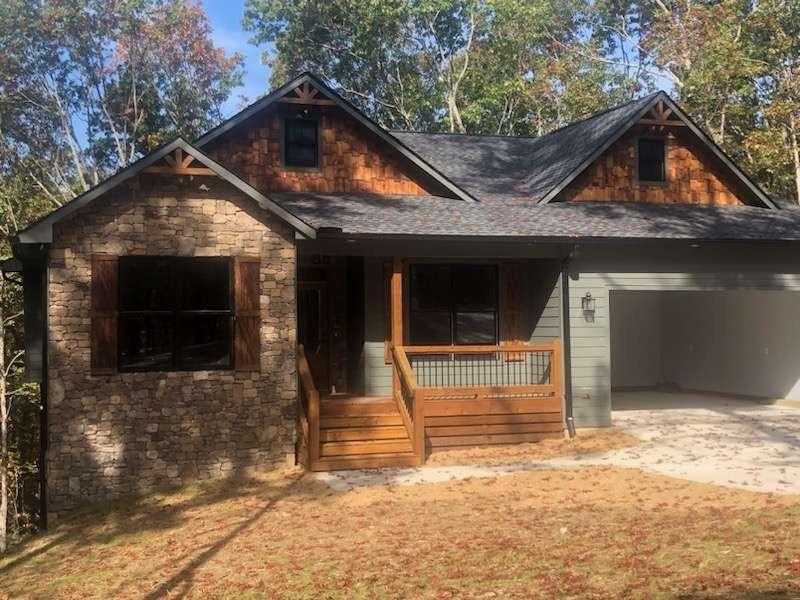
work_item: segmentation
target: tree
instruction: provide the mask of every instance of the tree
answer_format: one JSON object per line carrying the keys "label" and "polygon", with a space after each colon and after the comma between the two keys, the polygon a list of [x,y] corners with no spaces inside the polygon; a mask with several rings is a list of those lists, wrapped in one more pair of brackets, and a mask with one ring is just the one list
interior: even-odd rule
{"label": "tree", "polygon": [[200,6],[181,0],[79,0],[65,3],[36,0],[8,0],[0,9],[0,38],[5,55],[0,64],[0,136],[14,159],[25,164],[28,175],[54,204],[60,204],[96,184],[107,174],[127,165],[147,151],[178,133],[192,137],[219,120],[221,105],[241,79],[241,57],[215,47],[210,38],[210,27]]}
{"label": "tree", "polygon": [[748,133],[746,141],[752,154],[764,159],[759,165],[763,177],[769,182],[772,189],[786,197],[794,195],[796,202],[800,203],[800,3],[796,0],[766,0],[758,3],[753,13],[748,33],[751,38],[750,46],[752,50],[751,59],[759,68],[755,78],[760,109],[758,126]]}
{"label": "tree", "polygon": [[309,69],[325,77],[359,107],[388,127],[478,133],[540,133],[597,109],[620,97],[622,76],[572,51],[572,44],[583,35],[588,0],[569,0],[560,4],[544,0],[515,1],[511,0],[323,0],[247,0],[244,24],[253,34],[252,41],[275,46],[263,56],[271,68],[273,85]]}

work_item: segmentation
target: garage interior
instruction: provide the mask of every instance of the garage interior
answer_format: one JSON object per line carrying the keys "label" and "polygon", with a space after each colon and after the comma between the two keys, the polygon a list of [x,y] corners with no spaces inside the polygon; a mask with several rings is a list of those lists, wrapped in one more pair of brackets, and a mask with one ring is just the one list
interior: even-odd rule
{"label": "garage interior", "polygon": [[[729,291],[629,291],[610,291],[610,333],[612,408],[635,408],[636,395],[624,392],[647,390],[670,391],[668,403],[686,407],[694,397],[690,392],[706,392],[763,400],[800,400],[800,292],[743,290]],[[643,394],[642,401],[651,396]]]}

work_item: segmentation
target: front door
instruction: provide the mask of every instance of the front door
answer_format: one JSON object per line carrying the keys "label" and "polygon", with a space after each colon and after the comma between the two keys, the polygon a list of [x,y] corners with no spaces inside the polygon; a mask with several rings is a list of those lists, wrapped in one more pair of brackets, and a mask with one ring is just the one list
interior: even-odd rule
{"label": "front door", "polygon": [[329,306],[327,296],[327,284],[323,282],[299,282],[298,291],[298,342],[304,346],[309,365],[316,388],[321,391],[330,391],[330,367]]}

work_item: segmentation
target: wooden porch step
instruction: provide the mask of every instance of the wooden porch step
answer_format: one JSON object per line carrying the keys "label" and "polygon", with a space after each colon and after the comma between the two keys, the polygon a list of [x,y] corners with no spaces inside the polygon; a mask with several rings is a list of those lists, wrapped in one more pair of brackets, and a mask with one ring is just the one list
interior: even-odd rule
{"label": "wooden porch step", "polygon": [[346,441],[380,440],[395,439],[407,439],[407,432],[405,426],[401,425],[397,426],[361,427],[321,428],[320,433],[321,442]]}
{"label": "wooden porch step", "polygon": [[366,440],[336,441],[322,442],[320,454],[322,458],[355,455],[388,454],[392,453],[413,452],[411,441],[407,438],[404,439]]}
{"label": "wooden porch step", "polygon": [[395,402],[392,398],[376,397],[356,398],[346,397],[344,398],[326,398],[321,400],[320,407],[321,417],[349,417],[373,415],[392,415],[399,414]]}
{"label": "wooden porch step", "polygon": [[411,452],[405,452],[401,453],[386,453],[367,455],[344,456],[323,458],[316,462],[312,467],[312,471],[327,471],[361,469],[372,469],[398,467],[410,467],[418,465],[418,458]]}
{"label": "wooden porch step", "polygon": [[403,424],[402,419],[399,413],[395,411],[395,414],[372,415],[329,417],[322,417],[320,423],[321,429],[357,428],[387,426],[395,426]]}

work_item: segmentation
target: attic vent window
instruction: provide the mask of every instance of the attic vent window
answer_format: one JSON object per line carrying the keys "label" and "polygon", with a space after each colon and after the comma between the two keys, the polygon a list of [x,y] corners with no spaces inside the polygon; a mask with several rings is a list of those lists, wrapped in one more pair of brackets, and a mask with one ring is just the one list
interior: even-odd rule
{"label": "attic vent window", "polygon": [[315,169],[319,167],[318,123],[315,119],[299,118],[287,118],[284,122],[284,166],[290,168]]}
{"label": "attic vent window", "polygon": [[659,138],[640,138],[638,141],[637,153],[638,159],[638,180],[644,182],[666,182],[666,140]]}

